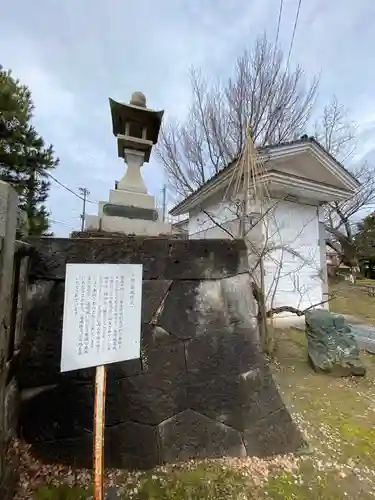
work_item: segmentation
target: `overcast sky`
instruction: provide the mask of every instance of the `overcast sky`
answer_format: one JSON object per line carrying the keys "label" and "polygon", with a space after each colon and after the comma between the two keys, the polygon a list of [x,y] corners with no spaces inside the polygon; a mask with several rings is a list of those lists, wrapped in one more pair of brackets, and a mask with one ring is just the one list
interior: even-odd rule
{"label": "overcast sky", "polygon": [[[115,180],[123,175],[124,163],[117,157],[116,140],[112,135],[108,97],[127,102],[134,89],[146,93],[148,107],[166,110],[165,120],[171,116],[182,117],[189,103],[190,92],[187,75],[190,65],[200,66],[206,75],[213,79],[230,75],[235,57],[253,42],[265,29],[271,39],[276,35],[279,0],[126,0],[33,0],[2,0],[0,12],[0,62],[30,87],[36,107],[34,123],[47,142],[53,143],[61,164],[53,175],[76,192],[79,187],[87,187],[91,192],[90,200],[106,200]],[[360,125],[358,156],[375,160],[375,0],[302,0],[300,15],[291,60],[293,64],[301,63],[309,76],[321,72],[320,99],[322,103],[334,93],[350,110]],[[81,200],[54,183],[48,205],[55,234],[62,237],[80,226]],[[285,0],[279,40],[287,52],[289,46],[298,0]],[[150,192],[159,198],[164,180],[162,168],[154,159],[143,167],[144,178]],[[88,212],[97,214],[97,204],[88,205]]]}

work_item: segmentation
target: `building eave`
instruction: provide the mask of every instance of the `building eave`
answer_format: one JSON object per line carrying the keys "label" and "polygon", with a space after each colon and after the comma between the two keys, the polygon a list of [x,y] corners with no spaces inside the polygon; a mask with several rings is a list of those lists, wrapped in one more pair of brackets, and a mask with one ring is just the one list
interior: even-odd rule
{"label": "building eave", "polygon": [[324,150],[320,144],[315,141],[303,142],[298,144],[294,144],[270,151],[269,160],[277,160],[296,154],[307,153],[322,164],[324,167],[350,190],[354,192],[360,187],[359,181],[333,157]]}
{"label": "building eave", "polygon": [[[273,161],[276,161],[297,154],[306,153],[312,156],[318,161],[346,187],[342,192],[347,188],[349,196],[359,189],[360,185],[359,181],[347,170],[314,139],[312,138],[307,140],[299,140],[288,143],[266,147],[259,149],[259,161],[266,165]],[[205,184],[174,207],[169,213],[173,216],[185,214],[224,187],[228,184],[227,182],[232,174],[233,170],[236,166],[236,161],[235,160],[212,178]]]}
{"label": "building eave", "polygon": [[175,216],[186,214],[188,213],[190,209],[195,207],[195,206],[214,194],[227,184],[226,182],[230,176],[234,167],[234,164],[222,171],[222,175],[218,176],[213,183],[209,181],[197,191],[184,200],[169,211],[170,215]]}
{"label": "building eave", "polygon": [[[295,188],[302,189],[315,195],[319,201],[325,202],[325,198],[330,197],[334,200],[341,199],[343,200],[348,198],[352,195],[352,191],[350,190],[338,188],[321,182],[309,180],[305,178],[276,171],[270,171],[260,178],[260,182],[267,183],[270,187],[270,189],[278,187],[287,188],[292,186]],[[320,200],[318,195],[322,195]]]}
{"label": "building eave", "polygon": [[173,226],[176,227],[183,226],[183,225],[188,223],[189,222],[189,218],[187,217],[183,219],[172,223]]}

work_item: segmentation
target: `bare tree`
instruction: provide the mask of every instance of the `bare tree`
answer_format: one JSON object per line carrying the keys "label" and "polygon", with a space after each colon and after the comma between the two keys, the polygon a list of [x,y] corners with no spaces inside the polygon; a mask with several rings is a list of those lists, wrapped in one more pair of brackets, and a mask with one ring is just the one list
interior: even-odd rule
{"label": "bare tree", "polygon": [[[340,261],[353,268],[357,267],[358,263],[354,241],[355,231],[355,216],[369,205],[375,202],[375,171],[373,166],[365,163],[351,166],[350,171],[361,183],[359,190],[348,200],[329,203],[326,207],[325,222],[327,233],[327,244],[336,251]],[[342,162],[349,161],[356,148],[356,137],[357,125],[351,120],[347,109],[339,103],[335,95],[324,109],[322,115],[315,124],[315,134],[317,139],[326,149],[329,153]]]}
{"label": "bare tree", "polygon": [[[307,84],[302,67],[298,66],[291,70],[285,65],[285,58],[279,47],[268,41],[265,34],[257,39],[253,48],[245,51],[237,58],[233,76],[226,80],[213,84],[206,81],[199,70],[192,69],[190,73],[192,94],[192,102],[186,118],[181,123],[169,122],[162,131],[157,153],[169,177],[169,190],[175,199],[187,196],[233,161],[238,160],[243,152],[249,127],[256,146],[260,147],[269,144],[275,144],[299,137],[308,130],[313,130],[316,138],[340,162],[348,162],[354,153],[356,145],[356,126],[345,109],[334,96],[324,108],[322,114],[314,123],[312,119],[317,94],[318,82],[317,77]],[[374,167],[365,164],[350,167],[353,174],[363,185],[350,200],[328,204],[326,210],[327,244],[336,250],[341,260],[353,267],[357,266],[354,243],[354,216],[375,201],[375,182]]]}
{"label": "bare tree", "polygon": [[327,244],[335,250],[341,262],[353,268],[358,267],[358,261],[356,252],[355,239],[356,221],[355,216],[366,209],[375,202],[375,171],[373,166],[365,163],[355,167],[351,170],[362,185],[359,189],[349,200],[338,202],[338,201],[328,204],[326,212],[326,228],[328,235]]}
{"label": "bare tree", "polygon": [[186,196],[203,184],[211,177],[239,156],[243,150],[249,125],[252,130],[253,138],[257,146],[286,141],[300,136],[305,130],[310,119],[317,93],[318,80],[314,78],[310,83],[306,85],[303,69],[299,66],[291,70],[286,67],[283,52],[267,40],[265,34],[257,39],[254,47],[237,58],[233,77],[222,83],[210,85],[206,82],[199,71],[193,69],[190,74],[192,89],[192,103],[186,119],[183,123],[170,123],[162,131],[158,154],[169,177],[171,189],[181,196]]}
{"label": "bare tree", "polygon": [[315,122],[315,137],[324,147],[327,151],[339,161],[344,162],[352,156],[356,148],[356,136],[357,126],[354,121],[350,118],[348,110],[340,103],[335,95],[334,95],[324,108],[321,116]]}

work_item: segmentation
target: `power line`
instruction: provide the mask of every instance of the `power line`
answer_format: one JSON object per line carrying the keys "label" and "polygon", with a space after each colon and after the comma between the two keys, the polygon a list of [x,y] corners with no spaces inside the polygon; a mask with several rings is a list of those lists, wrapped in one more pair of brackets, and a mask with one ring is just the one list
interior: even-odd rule
{"label": "power line", "polygon": [[[294,42],[295,35],[298,22],[299,16],[302,0],[299,0],[295,19],[294,24],[292,35],[289,48],[287,60],[281,81],[281,88],[285,87],[284,86],[285,80],[287,76],[289,68],[291,54]],[[277,49],[277,45],[279,36],[281,20],[283,8],[283,0],[280,1],[277,30],[274,50],[273,61],[274,61]],[[280,105],[274,110],[273,117],[277,113],[281,112]],[[276,127],[278,120],[276,120],[274,128],[271,133],[273,133]]]}
{"label": "power line", "polygon": [[80,199],[82,199],[82,197],[77,193],[73,190],[61,182],[55,177],[50,173],[46,171],[45,174],[53,180],[59,185],[69,192],[75,196]]}
{"label": "power line", "polygon": [[273,57],[273,62],[275,59],[276,54],[277,50],[278,42],[279,37],[281,20],[283,8],[283,0],[280,0],[280,5],[279,10],[277,27],[275,43]]}
{"label": "power line", "polygon": [[292,49],[294,42],[295,35],[298,22],[299,16],[302,0],[299,0],[296,15],[293,30],[287,59],[287,63],[286,67],[288,68],[289,66]]}
{"label": "power line", "polygon": [[[61,182],[49,172],[45,171],[41,172],[39,172],[45,174],[49,177],[55,182],[69,192],[81,200],[83,200],[85,199],[72,189],[70,188],[66,185]],[[87,199],[84,201],[91,203],[97,203],[99,202]]]}
{"label": "power line", "polygon": [[55,220],[53,219],[49,219],[49,222],[53,224],[56,224],[61,225],[74,230],[75,229],[76,229],[75,227],[64,221]]}

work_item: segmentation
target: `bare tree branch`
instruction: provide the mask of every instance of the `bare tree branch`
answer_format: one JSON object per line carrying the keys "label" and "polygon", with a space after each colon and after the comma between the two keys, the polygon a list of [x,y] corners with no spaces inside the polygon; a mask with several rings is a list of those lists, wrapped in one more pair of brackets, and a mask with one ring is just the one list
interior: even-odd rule
{"label": "bare tree branch", "polygon": [[318,303],[314,304],[303,310],[290,306],[282,306],[274,308],[272,308],[266,312],[266,316],[268,317],[285,312],[289,312],[297,315],[298,316],[303,316],[309,311],[327,303],[333,299],[334,295],[332,294],[328,299],[321,301]]}
{"label": "bare tree branch", "polygon": [[292,71],[285,72],[285,59],[282,51],[267,40],[266,34],[257,39],[254,47],[237,58],[234,75],[225,82],[208,85],[198,70],[191,70],[192,103],[185,121],[167,126],[163,129],[157,153],[168,175],[171,188],[183,197],[202,185],[211,177],[239,156],[243,150],[249,125],[251,129],[255,143],[260,146],[296,138],[304,132],[310,119],[317,92],[317,79],[306,85],[303,70],[298,66]]}
{"label": "bare tree branch", "polygon": [[357,144],[356,139],[357,125],[350,119],[348,111],[343,105],[339,103],[336,96],[333,96],[330,102],[324,108],[322,114],[315,123],[315,136],[327,151],[340,161],[344,162],[347,159],[354,153]]}
{"label": "bare tree branch", "polygon": [[[358,266],[358,262],[355,249],[353,228],[355,227],[354,217],[369,205],[375,202],[375,171],[373,166],[365,163],[351,167],[351,172],[360,182],[361,186],[354,195],[347,200],[329,203],[325,208],[325,226],[328,234],[327,245],[336,251],[340,261],[354,268]],[[357,125],[351,120],[347,109],[338,102],[337,98],[333,96],[332,100],[326,105],[320,118],[315,122],[315,134],[317,139],[331,154],[342,162],[349,159],[353,154],[356,148],[356,137]]]}
{"label": "bare tree branch", "polygon": [[224,227],[224,225],[219,222],[207,211],[203,209],[202,208],[202,212],[209,218],[211,222],[213,222],[215,226],[216,226],[226,233],[230,238],[235,239],[236,239],[236,236],[234,235],[228,230]]}

